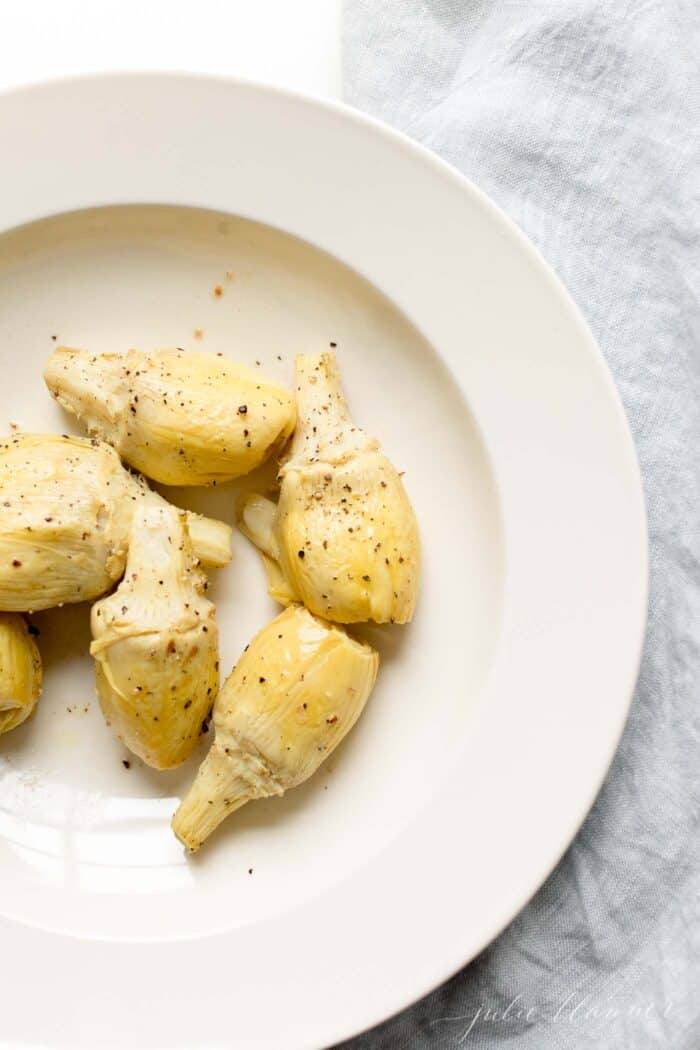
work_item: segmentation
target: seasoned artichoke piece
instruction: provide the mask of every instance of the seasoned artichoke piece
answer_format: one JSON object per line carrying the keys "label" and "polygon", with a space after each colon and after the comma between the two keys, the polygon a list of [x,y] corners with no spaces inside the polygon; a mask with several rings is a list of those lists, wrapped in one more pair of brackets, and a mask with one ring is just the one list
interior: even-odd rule
{"label": "seasoned artichoke piece", "polygon": [[256,371],[214,355],[177,349],[160,350],[148,353],[130,349],[125,355],[91,353],[59,346],[52,355],[43,374],[48,388],[61,406],[82,420],[89,433],[109,442],[129,464],[158,482],[180,486],[207,485],[236,478],[253,470],[277,447],[281,447],[294,429],[295,415],[293,395]]}
{"label": "seasoned artichoke piece", "polygon": [[206,580],[196,564],[184,514],[158,499],[142,499],[133,517],[125,575],[116,592],[93,605],[91,619],[98,697],[106,719],[126,746],[148,764],[159,769],[175,767],[184,761],[193,749],[218,690],[217,632],[214,605],[203,596]]}
{"label": "seasoned artichoke piece", "polygon": [[420,542],[415,515],[399,475],[374,441],[352,422],[342,391],[334,353],[297,357],[297,394],[299,418],[289,455],[280,472],[281,488],[277,505],[257,494],[243,498],[239,510],[239,527],[260,550],[267,570],[270,594],[281,602],[301,601],[314,613],[341,624],[366,621],[406,623],[413,617],[420,577]]}
{"label": "seasoned artichoke piece", "polygon": [[[94,599],[109,590],[123,575],[134,510],[145,497],[170,506],[147,488],[143,480],[125,470],[113,448],[103,442],[57,435],[19,434],[0,440],[0,609],[11,611],[40,610],[67,603]],[[204,563],[222,565],[230,560],[230,526],[191,514],[191,531],[197,554]]]}
{"label": "seasoned artichoke piece", "polygon": [[23,617],[13,613],[0,613],[0,735],[13,729],[24,722],[32,713],[41,694],[42,668],[39,651]]}
{"label": "seasoned artichoke piece", "polygon": [[350,638],[343,629],[326,623],[299,606],[291,606],[255,636],[224,685],[214,707],[215,741],[191,788],[173,817],[173,831],[189,850],[195,852],[225,817],[251,800],[281,794],[308,779],[348,733],[360,715],[375,682],[380,657],[370,646]]}

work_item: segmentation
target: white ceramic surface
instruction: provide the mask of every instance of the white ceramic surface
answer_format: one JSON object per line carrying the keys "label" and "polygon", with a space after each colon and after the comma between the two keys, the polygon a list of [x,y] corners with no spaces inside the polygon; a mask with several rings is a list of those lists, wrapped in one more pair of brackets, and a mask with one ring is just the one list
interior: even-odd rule
{"label": "white ceramic surface", "polygon": [[[425,582],[418,615],[409,629],[366,629],[384,656],[380,682],[358,729],[312,782],[281,800],[255,804],[233,817],[198,858],[188,861],[168,830],[169,816],[196,763],[164,776],[132,763],[104,726],[92,694],[85,607],[38,616],[47,674],[41,707],[31,723],[0,741],[0,1045],[317,1048],[359,1031],[429,990],[487,944],[535,890],[575,833],[601,783],[625,721],[638,663],[646,603],[646,535],[638,470],[621,407],[601,357],[572,302],[527,242],[480,193],[439,161],[399,136],[345,109],[242,83],[160,75],[65,82],[0,97],[3,186],[0,215],[0,428],[75,429],[47,398],[39,373],[54,340],[101,350],[176,345],[222,351],[290,381],[293,354],[337,343],[352,409],[401,467],[418,512],[425,549]],[[215,578],[225,668],[273,611],[255,554],[237,535],[233,564]],[[237,487],[171,496],[232,521]]]}

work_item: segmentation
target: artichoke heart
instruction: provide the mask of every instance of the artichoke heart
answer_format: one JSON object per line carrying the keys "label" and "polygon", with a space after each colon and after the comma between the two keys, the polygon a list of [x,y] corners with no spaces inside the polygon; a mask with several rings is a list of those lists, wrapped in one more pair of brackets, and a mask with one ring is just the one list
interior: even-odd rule
{"label": "artichoke heart", "polygon": [[373,440],[353,423],[343,394],[335,355],[327,352],[316,356],[302,355],[297,358],[297,394],[299,418],[289,454],[280,471],[280,492],[277,504],[255,493],[244,498],[239,508],[240,529],[260,549],[268,576],[269,593],[282,603],[301,601],[315,614],[342,624],[368,621],[405,623],[411,620],[416,604],[420,573],[420,543],[416,519],[399,474]]}
{"label": "artichoke heart", "polygon": [[41,694],[42,668],[39,651],[23,617],[15,613],[0,613],[0,735],[17,727],[31,715]]}
{"label": "artichoke heart", "polygon": [[160,500],[143,500],[134,516],[125,575],[116,592],[94,604],[91,617],[93,640],[90,650],[96,661],[97,690],[103,714],[124,744],[149,765],[161,769],[175,767],[184,761],[193,749],[218,690],[217,632],[214,605],[203,596],[206,579],[196,564],[184,514]]}
{"label": "artichoke heart", "polygon": [[352,639],[343,629],[316,618],[301,606],[292,605],[257,634],[228,678],[214,706],[215,741],[192,786],[173,818],[173,831],[189,850],[195,852],[226,816],[251,800],[281,794],[309,778],[352,728],[363,709],[375,681],[380,657],[369,645]]}
{"label": "artichoke heart", "polygon": [[282,446],[294,428],[295,411],[293,395],[259,373],[216,355],[179,349],[165,349],[148,353],[132,349],[125,354],[94,354],[59,346],[50,357],[44,373],[47,386],[60,405],[83,421],[89,433],[109,442],[130,465],[160,483],[183,486],[207,485],[236,478],[253,470],[276,448]]}
{"label": "artichoke heart", "polygon": [[[22,433],[0,440],[0,609],[11,611],[40,610],[67,603],[94,599],[112,588],[123,575],[134,509],[145,499],[158,501],[164,506],[170,506],[146,486],[143,480],[125,470],[113,448],[100,441],[65,436]],[[190,514],[190,528],[197,556],[206,564],[224,565],[230,560],[230,528],[227,524]]]}

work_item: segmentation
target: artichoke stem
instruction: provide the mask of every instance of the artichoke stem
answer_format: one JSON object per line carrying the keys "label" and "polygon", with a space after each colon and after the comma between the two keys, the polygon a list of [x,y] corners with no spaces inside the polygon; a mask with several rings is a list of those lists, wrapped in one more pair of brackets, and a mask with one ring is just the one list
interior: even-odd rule
{"label": "artichoke stem", "polygon": [[230,563],[231,559],[231,541],[232,529],[227,523],[213,519],[188,511],[187,516],[188,529],[194,553],[204,566],[220,568]]}
{"label": "artichoke stem", "polygon": [[324,353],[319,355],[299,355],[296,362],[297,378],[296,390],[298,422],[292,441],[288,463],[295,466],[300,462],[315,462],[325,453],[334,456],[345,441],[349,438],[351,447],[364,444],[367,440],[359,429],[354,426],[343,392],[338,365],[334,354]]}
{"label": "artichoke stem", "polygon": [[252,493],[243,499],[239,507],[239,527],[245,536],[265,555],[274,561],[278,561],[278,552],[274,537],[274,530],[277,511],[277,504],[263,496]]}
{"label": "artichoke stem", "polygon": [[52,395],[62,407],[84,422],[89,432],[112,424],[115,418],[114,393],[120,383],[121,361],[115,356],[102,355],[98,360],[86,351],[61,346],[54,351],[44,370],[44,379]]}
{"label": "artichoke stem", "polygon": [[262,763],[248,756],[234,745],[226,751],[220,745],[214,744],[199,769],[195,781],[174,815],[172,822],[172,830],[191,853],[197,851],[203,842],[228,815],[252,799],[262,797],[267,794],[281,794],[282,790],[270,776],[268,780],[268,791],[255,783],[255,766],[262,768]]}

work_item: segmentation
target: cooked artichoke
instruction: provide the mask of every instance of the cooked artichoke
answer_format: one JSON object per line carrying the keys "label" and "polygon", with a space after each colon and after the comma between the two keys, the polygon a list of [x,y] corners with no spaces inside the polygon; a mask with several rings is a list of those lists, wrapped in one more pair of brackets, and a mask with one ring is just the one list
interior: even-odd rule
{"label": "cooked artichoke", "polygon": [[39,652],[23,618],[15,613],[0,613],[0,735],[13,729],[22,723],[32,714],[41,693],[42,667]]}
{"label": "cooked artichoke", "polygon": [[238,511],[241,530],[260,549],[267,571],[270,594],[280,602],[301,601],[314,613],[341,624],[366,621],[406,623],[411,620],[416,603],[420,572],[420,542],[415,515],[397,470],[379,450],[379,445],[352,422],[343,394],[335,354],[327,353],[316,356],[301,355],[297,359],[297,397],[299,418],[289,456],[280,471],[281,488],[277,505],[259,495],[245,496]]}
{"label": "cooked artichoke", "polygon": [[[57,435],[18,434],[0,441],[0,609],[12,611],[39,610],[62,604],[92,599],[108,591],[123,574],[134,510],[145,496],[169,507],[162,498],[151,492],[141,480],[124,469],[115,451],[103,442]],[[197,555],[205,563],[222,565],[230,561],[230,528],[225,524],[191,514],[190,528]]]}
{"label": "cooked artichoke", "polygon": [[295,417],[293,395],[259,373],[212,354],[174,349],[161,350],[150,353],[132,350],[123,355],[111,354],[93,355],[83,351],[59,346],[49,360],[44,375],[49,391],[63,407],[83,421],[89,433],[111,443],[127,463],[157,481],[178,486],[207,485],[236,478],[253,470],[292,433]]}
{"label": "cooked artichoke", "polygon": [[132,521],[125,575],[115,593],[94,604],[91,617],[93,640],[90,650],[95,659],[98,696],[106,719],[126,746],[148,764],[159,769],[170,768],[183,762],[194,747],[218,690],[217,630],[214,607],[203,595],[205,577],[196,564],[184,514],[159,499],[140,500]]}
{"label": "cooked artichoke", "polygon": [[190,851],[196,851],[224,818],[250,800],[281,794],[309,778],[351,729],[363,709],[375,681],[380,658],[370,646],[350,638],[344,630],[318,619],[301,606],[291,606],[257,634],[228,678],[214,706],[215,741],[172,821],[173,830]]}

